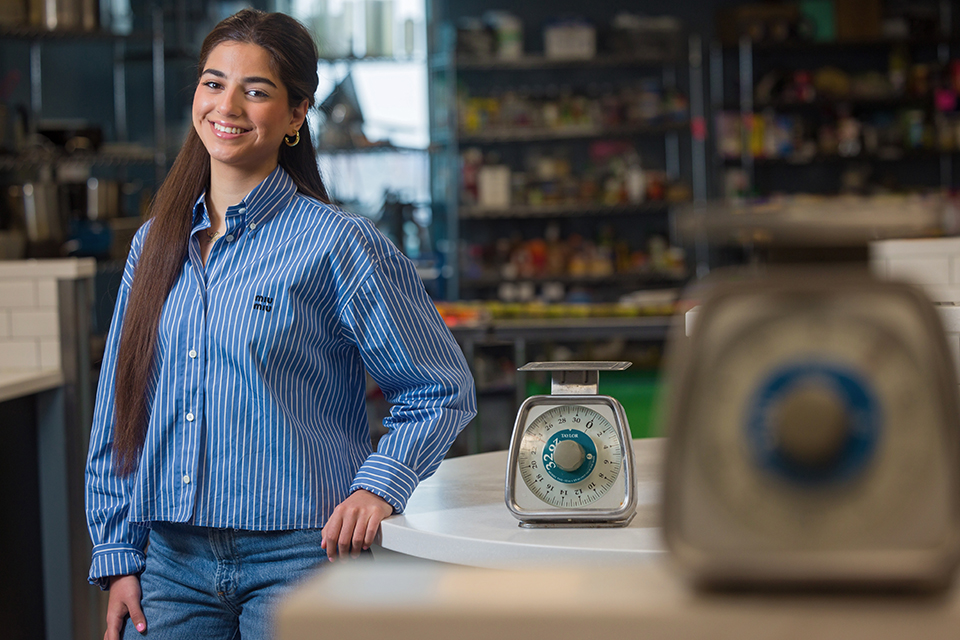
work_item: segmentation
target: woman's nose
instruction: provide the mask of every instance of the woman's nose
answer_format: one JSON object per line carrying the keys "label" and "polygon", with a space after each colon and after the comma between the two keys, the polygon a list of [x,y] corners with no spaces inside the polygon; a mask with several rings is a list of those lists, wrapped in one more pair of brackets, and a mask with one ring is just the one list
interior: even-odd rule
{"label": "woman's nose", "polygon": [[218,112],[224,115],[235,115],[239,113],[240,109],[240,99],[241,91],[233,88],[226,88],[220,95],[217,106]]}

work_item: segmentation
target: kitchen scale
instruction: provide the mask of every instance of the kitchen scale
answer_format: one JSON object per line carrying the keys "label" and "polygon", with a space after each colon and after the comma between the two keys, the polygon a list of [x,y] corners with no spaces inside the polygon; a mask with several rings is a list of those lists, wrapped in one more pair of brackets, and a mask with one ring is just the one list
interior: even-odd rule
{"label": "kitchen scale", "polygon": [[582,362],[533,362],[520,367],[520,371],[552,371],[551,395],[531,396],[525,400],[518,411],[509,449],[504,502],[523,527],[623,527],[628,525],[636,513],[637,497],[632,439],[623,406],[611,396],[599,395],[599,371],[621,371],[632,365],[628,362],[586,361]]}
{"label": "kitchen scale", "polygon": [[714,586],[797,586],[942,587],[950,582],[960,554],[960,411],[955,370],[936,308],[912,285],[875,280],[863,271],[789,269],[760,276],[739,276],[708,285],[689,337],[674,336],[669,365],[668,440],[663,502],[663,532],[667,546],[681,566],[699,583]]}

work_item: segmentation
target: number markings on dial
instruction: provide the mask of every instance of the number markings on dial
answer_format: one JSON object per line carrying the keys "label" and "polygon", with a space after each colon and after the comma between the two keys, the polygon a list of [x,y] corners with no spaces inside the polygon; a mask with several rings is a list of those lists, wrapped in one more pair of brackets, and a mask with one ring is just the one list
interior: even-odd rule
{"label": "number markings on dial", "polygon": [[[622,459],[622,453],[616,431],[606,418],[592,409],[578,405],[561,405],[548,410],[535,419],[525,431],[519,453],[518,468],[526,485],[537,498],[555,507],[566,508],[584,507],[602,498],[614,485],[619,475]],[[558,429],[581,432],[589,437],[596,451],[596,462],[591,472],[581,481],[569,483],[559,480],[542,468],[540,461],[545,459],[544,451],[549,439],[544,437]]]}

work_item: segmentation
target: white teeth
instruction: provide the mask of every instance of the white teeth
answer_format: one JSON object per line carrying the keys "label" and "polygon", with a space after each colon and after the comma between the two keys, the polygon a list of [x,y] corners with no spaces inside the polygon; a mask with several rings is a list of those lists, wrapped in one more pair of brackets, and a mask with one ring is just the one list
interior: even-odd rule
{"label": "white teeth", "polygon": [[231,134],[239,134],[244,132],[246,130],[240,128],[223,126],[217,123],[213,123],[214,128],[219,131]]}

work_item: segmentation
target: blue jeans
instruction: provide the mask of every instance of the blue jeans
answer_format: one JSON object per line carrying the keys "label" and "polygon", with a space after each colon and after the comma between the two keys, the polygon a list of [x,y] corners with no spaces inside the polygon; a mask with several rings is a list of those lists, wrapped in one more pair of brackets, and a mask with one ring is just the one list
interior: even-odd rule
{"label": "blue jeans", "polygon": [[326,563],[326,553],[321,547],[321,530],[253,531],[199,527],[190,525],[154,522],[151,529],[145,569],[141,576],[142,606],[147,625],[146,636],[141,636],[127,618],[122,638],[135,640],[145,637],[155,640],[267,640],[272,637],[273,610],[279,598],[301,580]]}

